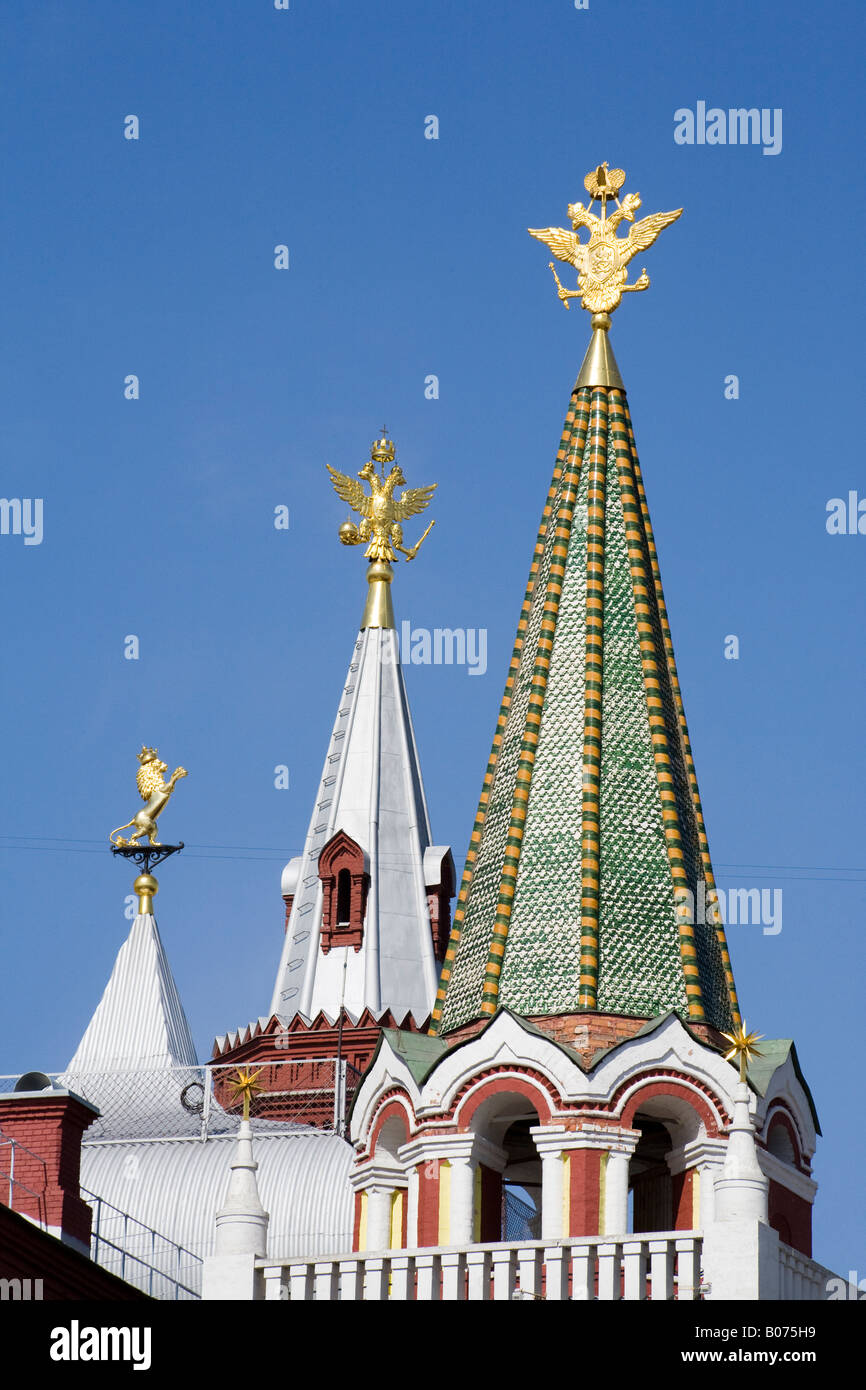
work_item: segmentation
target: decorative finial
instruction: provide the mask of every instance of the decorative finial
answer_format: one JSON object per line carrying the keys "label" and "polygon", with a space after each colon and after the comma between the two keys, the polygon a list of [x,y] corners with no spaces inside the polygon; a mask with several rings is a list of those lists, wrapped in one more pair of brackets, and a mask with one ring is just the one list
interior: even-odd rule
{"label": "decorative finial", "polygon": [[388,436],[387,426],[383,425],[380,438],[374,441],[371,447],[371,459],[380,463],[393,461],[395,457],[395,444]]}
{"label": "decorative finial", "polygon": [[[168,766],[158,758],[158,749],[144,746],[138,756],[137,788],[145,805],[131,821],[112,831],[109,837],[112,853],[130,859],[145,870],[136,878],[133,887],[139,898],[139,915],[147,915],[153,912],[153,898],[158,890],[158,882],[149,870],[183,848],[183,842],[173,845],[165,845],[156,838],[157,820],[170,798],[177,781],[188,775],[184,768],[177,767],[167,783],[163,778]],[[119,832],[134,827],[134,833],[125,839]]]}
{"label": "decorative finial", "polygon": [[[588,208],[579,202],[568,206],[572,232],[560,228],[528,229],[532,236],[548,245],[558,259],[574,266],[578,271],[578,290],[570,290],[563,287],[551,262],[559,298],[568,310],[570,298],[580,298],[583,307],[595,315],[612,313],[619,304],[623,293],[645,290],[651,283],[644,269],[636,283],[628,284],[626,267],[635,255],[651,246],[662,230],[681,215],[683,209],[651,215],[634,224],[627,237],[616,237],[615,230],[621,221],[634,222],[635,211],[641,206],[640,194],[628,193],[621,202],[618,195],[627,177],[622,169],[610,170],[605,162],[585,176],[584,184],[590,196]],[[582,243],[577,233],[583,226],[590,231],[589,241]],[[590,210],[597,199],[601,204],[601,215],[597,216]],[[615,210],[607,216],[607,203],[610,198],[617,204]],[[596,328],[604,326],[594,322]]]}
{"label": "decorative finial", "polygon": [[265,1088],[257,1083],[257,1079],[263,1069],[262,1067],[254,1073],[240,1068],[230,1083],[234,1091],[234,1099],[242,1095],[243,1105],[242,1119],[245,1123],[249,1121],[251,1097]]}
{"label": "decorative finial", "polygon": [[[408,489],[401,467],[394,463],[396,447],[383,426],[383,435],[371,445],[371,457],[357,475],[371,486],[369,496],[357,480],[326,465],[337,495],[363,518],[358,526],[348,518],[339,528],[339,539],[344,546],[367,544],[365,558],[369,561],[367,578],[370,588],[361,627],[394,628],[394,620],[389,589],[393,576],[391,565],[396,559],[396,552],[402,553],[408,562],[414,558],[435,523],[431,521],[413,548],[407,550],[403,545],[402,521],[423,511],[429,504],[437,484]],[[393,463],[387,475],[376,464]],[[393,495],[397,486],[405,489],[399,499]]]}
{"label": "decorative finial", "polygon": [[759,1057],[764,1054],[754,1045],[764,1037],[754,1032],[747,1032],[745,1021],[732,1033],[722,1034],[732,1045],[731,1050],[725,1054],[725,1060],[739,1059],[739,1079],[741,1083],[745,1083],[747,1066],[753,1057]]}

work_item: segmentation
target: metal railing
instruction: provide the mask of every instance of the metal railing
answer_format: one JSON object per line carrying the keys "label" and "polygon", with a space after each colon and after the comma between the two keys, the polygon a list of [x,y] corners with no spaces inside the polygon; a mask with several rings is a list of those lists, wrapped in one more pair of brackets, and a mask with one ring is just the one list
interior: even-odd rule
{"label": "metal railing", "polygon": [[[20,1141],[0,1132],[0,1201],[10,1209],[26,1216],[37,1223],[43,1230],[47,1230],[46,1192],[47,1186],[47,1167],[44,1159]],[[39,1166],[43,1172],[40,1189],[34,1189],[15,1176],[16,1149],[32,1163]],[[3,1149],[8,1149],[8,1167],[4,1170],[5,1159]],[[22,1163],[19,1158],[19,1172]]]}
{"label": "metal railing", "polygon": [[631,1235],[587,1237],[565,1240],[483,1244],[437,1248],[354,1253],[336,1257],[276,1262],[257,1260],[263,1299],[289,1301],[492,1301],[517,1299],[587,1301],[700,1300],[702,1234],[691,1230]]}
{"label": "metal railing", "polygon": [[192,1252],[154,1230],[87,1189],[81,1188],[81,1195],[93,1209],[94,1216],[91,1232],[91,1256],[94,1262],[151,1297],[164,1300],[200,1299],[202,1260]]}

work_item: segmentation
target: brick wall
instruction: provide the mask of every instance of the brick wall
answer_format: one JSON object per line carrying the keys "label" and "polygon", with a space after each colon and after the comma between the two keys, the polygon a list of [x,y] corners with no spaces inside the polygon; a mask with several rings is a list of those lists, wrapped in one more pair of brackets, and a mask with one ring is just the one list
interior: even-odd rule
{"label": "brick wall", "polygon": [[[92,1213],[91,1208],[80,1196],[80,1152],[83,1132],[97,1116],[97,1109],[68,1092],[47,1092],[43,1094],[16,1093],[0,1097],[0,1131],[5,1138],[18,1141],[21,1147],[15,1147],[13,1208],[60,1231],[89,1247]],[[4,1174],[9,1172],[10,1147],[5,1145],[0,1150]],[[0,1201],[9,1202],[8,1184],[0,1184]]]}

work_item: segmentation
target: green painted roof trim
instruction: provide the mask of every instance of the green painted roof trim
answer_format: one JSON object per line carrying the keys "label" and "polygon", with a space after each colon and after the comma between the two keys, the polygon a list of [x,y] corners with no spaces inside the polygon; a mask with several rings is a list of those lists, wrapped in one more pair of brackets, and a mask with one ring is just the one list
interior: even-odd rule
{"label": "green painted roof trim", "polygon": [[802,1073],[793,1039],[760,1039],[759,1047],[762,1055],[752,1061],[747,1070],[747,1077],[754,1090],[763,1097],[767,1093],[772,1077],[790,1056],[795,1074],[806,1096],[817,1134],[822,1134],[815,1104],[809,1088]]}
{"label": "green painted roof trim", "polygon": [[[451,1053],[473,1042],[487,1031],[501,1015],[506,1015],[512,1018],[524,1032],[552,1044],[587,1075],[609,1054],[637,1038],[651,1034],[671,1017],[676,1017],[694,1041],[703,1047],[708,1046],[673,1009],[645,1022],[633,1035],[595,1053],[587,1065],[578,1051],[552,1037],[547,1031],[502,1005],[477,1032],[452,1044],[440,1036],[407,1033],[394,1029],[384,1029],[369,1067],[373,1065],[382,1044],[382,1039],[386,1037],[395,1053],[405,1061],[418,1085],[423,1085],[446,1053]],[[588,1009],[572,1011],[577,1014],[585,1014],[588,1018],[597,1016],[596,1011]]]}
{"label": "green painted roof trim", "polygon": [[398,1029],[383,1029],[380,1033],[375,1049],[355,1091],[348,1111],[347,1120],[351,1121],[361,1084],[374,1065],[386,1039],[394,1052],[407,1064],[415,1082],[420,1084],[442,1055],[449,1050],[447,1045],[441,1038],[427,1034],[406,1032]]}
{"label": "green painted roof trim", "polygon": [[405,1032],[398,1029],[385,1029],[382,1036],[387,1039],[393,1050],[406,1064],[416,1082],[420,1084],[444,1054],[449,1050],[448,1045],[442,1038],[426,1034]]}
{"label": "green painted roof trim", "polygon": [[[501,1007],[476,1034],[450,1045],[442,1036],[407,1032],[397,1029],[383,1029],[367,1070],[374,1064],[386,1039],[394,1053],[404,1061],[417,1085],[421,1087],[444,1056],[476,1040],[503,1014],[510,1016],[524,1032],[542,1039],[553,1045],[587,1074],[593,1071],[608,1055],[638,1038],[652,1034],[672,1017],[676,1017],[690,1037],[700,1046],[714,1048],[703,1040],[675,1010],[670,1010],[644,1023],[631,1038],[624,1039],[595,1053],[587,1065],[577,1051],[555,1039],[543,1029],[505,1007]],[[762,1056],[754,1059],[747,1072],[748,1081],[757,1095],[765,1096],[773,1076],[790,1055],[795,1074],[806,1096],[817,1134],[822,1132],[813,1098],[801,1070],[794,1042],[790,1039],[762,1039],[760,1044]],[[360,1087],[355,1092],[349,1112],[350,1119]],[[576,1010],[590,1017],[596,1012],[592,1010]]]}

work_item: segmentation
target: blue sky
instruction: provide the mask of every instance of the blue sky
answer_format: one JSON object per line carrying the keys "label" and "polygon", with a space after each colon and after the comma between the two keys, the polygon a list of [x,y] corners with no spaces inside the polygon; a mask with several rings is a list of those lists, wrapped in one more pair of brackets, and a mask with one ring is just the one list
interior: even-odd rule
{"label": "blue sky", "polygon": [[[783,929],[731,928],[731,955],[748,1023],[769,1036],[794,1036],[826,1132],[817,1155],[816,1256],[836,1269],[866,1268],[860,1179],[849,1159],[864,1142],[859,1070],[864,958],[864,535],[828,535],[826,502],[866,488],[857,394],[862,374],[863,273],[859,262],[862,10],[853,3],[701,6],[606,0],[427,4],[241,0],[179,7],[166,1],[14,5],[0,4],[1,494],[44,501],[43,543],[0,535],[4,633],[0,697],[3,726],[1,1071],[63,1067],[97,1002],[128,924],[122,912],[131,877],[101,843],[135,808],[135,753],[145,741],[190,770],[163,822],[189,849],[163,869],[156,912],[199,1047],[267,1009],[281,944],[280,864],[300,849],[364,598],[363,562],[335,540],[343,515],[323,465],[357,472],[382,421],[392,430],[409,483],[438,482],[435,532],[394,582],[395,609],[416,626],[487,629],[488,670],[413,665],[406,672],[435,837],[465,855],[538,521],[570,392],[588,337],[587,315],[559,308],[543,248],[524,229],[561,223],[596,161],[624,166],[647,211],[686,208],[646,257],[652,290],[623,300],[611,336],[627,386],[650,501],[711,845],[722,885],[783,889]],[[782,148],[675,144],[675,110],[706,106],[782,109]],[[125,635],[140,637],[140,660],[124,660]],[[290,270],[274,269],[274,245],[289,246]],[[127,374],[140,376],[140,400],[123,399]],[[123,139],[126,115],[140,117],[140,139]],[[274,789],[275,765],[290,767],[290,789]],[[290,508],[289,531],[272,526],[277,505]],[[724,660],[727,635],[740,637],[739,660]],[[724,399],[727,375],[739,376],[739,400]],[[439,400],[424,398],[427,375],[439,376]],[[439,117],[439,140],[423,138],[429,114]]]}

